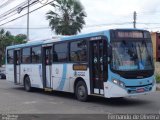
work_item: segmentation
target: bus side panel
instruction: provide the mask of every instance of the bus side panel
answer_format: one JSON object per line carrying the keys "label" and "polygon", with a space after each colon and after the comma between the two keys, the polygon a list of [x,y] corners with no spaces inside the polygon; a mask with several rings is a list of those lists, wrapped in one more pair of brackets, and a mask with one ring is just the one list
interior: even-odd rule
{"label": "bus side panel", "polygon": [[25,75],[28,75],[30,78],[30,70],[29,66],[31,65],[27,64],[29,65],[25,64],[21,64],[20,68],[21,70],[20,78],[21,80],[21,84],[23,84]]}
{"label": "bus side panel", "polygon": [[70,92],[74,93],[74,85],[76,78],[76,74],[74,70],[73,69],[73,64],[69,64],[68,70],[68,74],[67,75],[70,81]]}
{"label": "bus side panel", "polygon": [[73,93],[74,91],[74,85],[76,78],[80,78],[79,77],[83,79],[85,82],[87,86],[88,92],[89,95],[90,93],[90,88],[89,73],[89,69],[88,69],[85,71],[77,71],[73,70],[73,64],[53,64],[52,68],[53,72],[52,70],[52,76],[55,76],[51,78],[53,78],[53,88],[54,90],[63,91],[69,92]]}
{"label": "bus side panel", "polygon": [[66,64],[53,64],[52,67],[52,82],[53,88],[54,90],[63,91],[69,92],[69,79],[67,77],[67,71],[68,73],[67,69],[68,65]]}
{"label": "bus side panel", "polygon": [[14,82],[14,65],[12,64],[7,64],[6,67],[6,79],[11,82]]}
{"label": "bus side panel", "polygon": [[23,84],[23,82],[24,76],[27,75],[29,76],[31,84],[32,87],[41,88],[43,88],[42,75],[42,65],[40,64],[22,64],[21,67],[21,79]]}
{"label": "bus side panel", "polygon": [[73,64],[69,64],[68,72],[67,76],[68,74],[68,78],[70,78],[70,92],[72,92],[73,94],[74,90],[74,84],[76,79],[78,78],[82,78],[85,82],[87,87],[88,93],[90,96],[90,83],[89,79],[90,80],[89,75],[89,71],[88,67],[87,70],[73,70]]}
{"label": "bus side panel", "polygon": [[31,69],[31,72],[32,70],[30,78],[32,81],[32,87],[41,88],[43,88],[43,84],[42,71],[42,64],[32,64],[30,65]]}

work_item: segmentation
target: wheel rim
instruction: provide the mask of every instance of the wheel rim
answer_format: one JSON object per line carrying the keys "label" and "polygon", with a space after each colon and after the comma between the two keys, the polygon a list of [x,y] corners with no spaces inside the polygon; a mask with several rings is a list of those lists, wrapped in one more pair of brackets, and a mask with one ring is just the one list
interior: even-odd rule
{"label": "wheel rim", "polygon": [[84,97],[85,97],[86,92],[85,87],[81,85],[81,86],[78,87],[78,94],[81,98]]}

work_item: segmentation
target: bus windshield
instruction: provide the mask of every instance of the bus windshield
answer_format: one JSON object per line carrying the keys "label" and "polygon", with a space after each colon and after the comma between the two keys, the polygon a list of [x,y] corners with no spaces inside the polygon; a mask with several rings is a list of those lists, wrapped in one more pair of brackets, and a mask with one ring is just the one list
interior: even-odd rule
{"label": "bus windshield", "polygon": [[112,44],[112,62],[111,66],[113,70],[124,71],[129,71],[146,70],[153,70],[153,65],[152,48],[152,43],[147,41],[142,40],[140,41],[132,41],[120,40],[122,41],[114,42]]}

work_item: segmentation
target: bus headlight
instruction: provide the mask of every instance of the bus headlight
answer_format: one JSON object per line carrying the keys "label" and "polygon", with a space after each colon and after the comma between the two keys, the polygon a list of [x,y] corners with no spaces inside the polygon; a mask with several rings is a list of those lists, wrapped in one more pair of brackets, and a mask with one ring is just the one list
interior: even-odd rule
{"label": "bus headlight", "polygon": [[125,88],[125,84],[122,82],[118,80],[114,79],[112,79],[112,81],[115,85],[116,84],[121,87]]}
{"label": "bus headlight", "polygon": [[112,82],[116,84],[118,84],[119,81],[115,79],[113,79]]}

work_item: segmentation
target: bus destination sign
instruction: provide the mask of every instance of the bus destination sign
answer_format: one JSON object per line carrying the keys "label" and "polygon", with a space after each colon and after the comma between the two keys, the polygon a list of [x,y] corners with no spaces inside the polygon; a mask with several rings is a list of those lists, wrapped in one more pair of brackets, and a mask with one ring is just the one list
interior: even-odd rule
{"label": "bus destination sign", "polygon": [[73,64],[73,70],[79,70],[86,71],[87,69],[87,65],[85,64]]}
{"label": "bus destination sign", "polygon": [[136,31],[118,31],[117,34],[118,38],[144,38],[143,33],[144,32]]}

